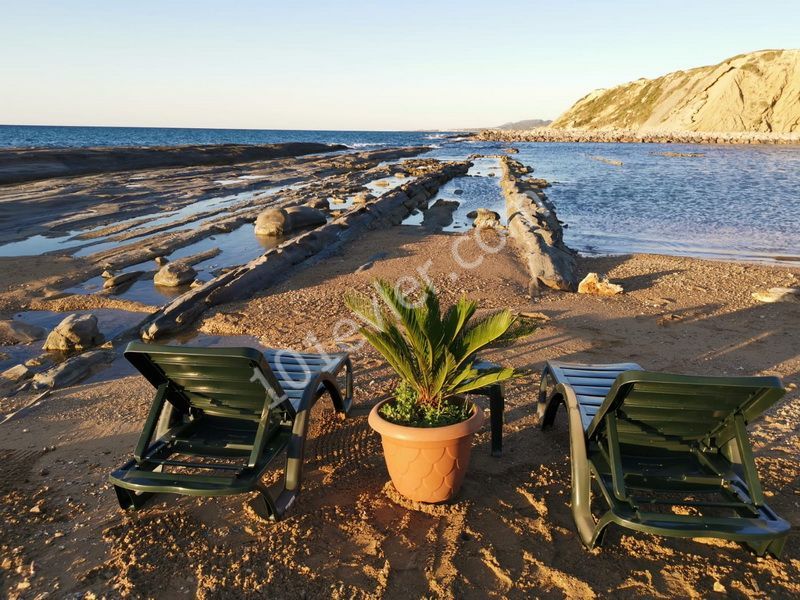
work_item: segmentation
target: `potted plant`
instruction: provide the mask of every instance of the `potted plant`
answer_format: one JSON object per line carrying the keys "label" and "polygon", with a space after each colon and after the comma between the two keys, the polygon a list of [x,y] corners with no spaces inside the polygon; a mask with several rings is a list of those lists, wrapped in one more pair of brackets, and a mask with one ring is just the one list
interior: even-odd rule
{"label": "potted plant", "polygon": [[483,423],[483,411],[465,398],[467,393],[515,376],[514,369],[497,367],[489,370],[475,369],[476,353],[505,334],[516,320],[509,310],[500,311],[471,323],[478,304],[463,297],[443,313],[435,290],[426,284],[417,303],[385,281],[376,281],[375,286],[383,306],[362,296],[349,295],[346,299],[347,306],[366,323],[359,331],[387,361],[399,378],[393,397],[378,403],[369,414],[369,425],[381,435],[387,469],[397,491],[413,500],[432,503],[447,501],[459,491],[468,466],[473,436]]}

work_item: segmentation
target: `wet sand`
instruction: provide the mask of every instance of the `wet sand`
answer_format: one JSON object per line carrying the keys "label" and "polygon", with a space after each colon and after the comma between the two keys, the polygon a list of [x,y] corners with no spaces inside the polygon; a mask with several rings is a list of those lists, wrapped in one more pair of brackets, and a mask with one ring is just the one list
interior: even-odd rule
{"label": "wet sand", "polygon": [[[586,552],[575,535],[569,507],[568,435],[563,413],[552,431],[541,433],[534,415],[539,370],[546,359],[604,362],[635,361],[650,369],[699,374],[780,375],[789,386],[800,384],[800,304],[758,304],[749,294],[768,287],[798,284],[800,270],[649,255],[580,259],[580,272],[604,271],[628,293],[611,299],[548,291],[536,299],[527,296],[528,277],[510,247],[489,255],[479,250],[471,236],[435,234],[421,228],[395,227],[365,235],[337,255],[311,264],[262,295],[213,309],[183,341],[194,343],[251,343],[302,350],[359,345],[347,326],[343,295],[353,289],[368,291],[372,277],[393,279],[425,272],[450,302],[462,291],[479,300],[483,308],[539,312],[545,317],[534,335],[488,353],[486,358],[527,370],[525,377],[508,385],[503,457],[490,457],[488,425],[477,436],[471,468],[461,494],[453,504],[435,507],[410,506],[388,490],[379,440],[366,424],[368,409],[392,390],[391,374],[377,354],[364,346],[353,350],[356,375],[355,406],[350,419],[338,423],[323,400],[313,412],[303,491],[285,520],[275,524],[257,522],[244,497],[213,498],[165,497],[133,516],[121,513],[106,479],[109,471],[130,457],[153,392],[119,360],[86,383],[52,393],[23,416],[2,426],[0,489],[0,587],[10,597],[33,598],[46,591],[57,597],[90,592],[99,597],[331,597],[587,598],[596,597],[706,597],[791,598],[800,594],[800,542],[791,534],[782,559],[758,558],[738,543],[668,539],[612,529],[603,548]],[[800,521],[800,412],[797,387],[750,430],[769,505],[795,525]]]}

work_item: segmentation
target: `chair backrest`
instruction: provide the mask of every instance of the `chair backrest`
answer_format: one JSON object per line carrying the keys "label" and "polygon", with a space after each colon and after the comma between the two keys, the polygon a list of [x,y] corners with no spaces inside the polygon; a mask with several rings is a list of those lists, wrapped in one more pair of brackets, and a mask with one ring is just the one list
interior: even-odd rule
{"label": "chair backrest", "polygon": [[168,384],[167,400],[185,413],[191,408],[200,410],[209,415],[248,420],[259,420],[266,404],[283,407],[293,415],[294,410],[261,352],[255,349],[246,347],[214,348],[203,348],[148,344],[140,342],[131,342],[123,354],[154,387]]}
{"label": "chair backrest", "polygon": [[741,413],[746,424],[756,418],[783,396],[785,391],[778,377],[708,377],[679,375],[641,371],[628,371],[619,375],[586,432],[590,438],[601,433],[605,427],[605,416],[614,413],[620,443],[657,447],[660,441],[689,445],[701,441],[710,446],[721,447],[734,436],[734,416]]}

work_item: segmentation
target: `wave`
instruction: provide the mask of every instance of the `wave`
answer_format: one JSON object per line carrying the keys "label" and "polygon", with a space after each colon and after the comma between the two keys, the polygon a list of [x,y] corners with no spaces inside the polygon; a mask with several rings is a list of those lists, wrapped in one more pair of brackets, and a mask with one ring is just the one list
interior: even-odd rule
{"label": "wave", "polygon": [[350,143],[349,146],[355,148],[365,147],[378,146],[387,146],[391,144],[384,142],[356,142],[354,143]]}

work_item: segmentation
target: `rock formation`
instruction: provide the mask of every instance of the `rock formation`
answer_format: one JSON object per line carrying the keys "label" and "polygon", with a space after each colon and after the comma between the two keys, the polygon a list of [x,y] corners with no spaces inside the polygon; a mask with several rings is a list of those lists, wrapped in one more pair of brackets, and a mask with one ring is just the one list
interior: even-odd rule
{"label": "rock formation", "polygon": [[512,240],[522,252],[530,274],[532,288],[541,284],[554,289],[573,291],[577,289],[575,254],[563,241],[563,231],[553,206],[535,179],[526,177],[530,171],[529,167],[507,156],[500,157],[503,174],[500,184],[506,199],[509,234]]}

